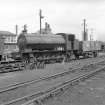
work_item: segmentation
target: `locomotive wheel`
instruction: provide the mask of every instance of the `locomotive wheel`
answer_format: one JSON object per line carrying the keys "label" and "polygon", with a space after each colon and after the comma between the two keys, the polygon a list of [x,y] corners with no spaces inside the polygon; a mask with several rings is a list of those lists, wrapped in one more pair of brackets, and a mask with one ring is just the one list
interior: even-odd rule
{"label": "locomotive wheel", "polygon": [[33,64],[30,64],[30,70],[36,69],[37,68],[35,63],[31,63]]}
{"label": "locomotive wheel", "polygon": [[45,65],[45,62],[39,62],[37,68],[42,69],[44,69]]}

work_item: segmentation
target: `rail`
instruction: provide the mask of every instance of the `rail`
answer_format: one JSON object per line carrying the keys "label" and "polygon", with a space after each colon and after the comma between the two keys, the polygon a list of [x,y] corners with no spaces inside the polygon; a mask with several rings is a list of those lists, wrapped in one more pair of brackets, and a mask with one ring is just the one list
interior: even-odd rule
{"label": "rail", "polygon": [[[93,76],[97,73],[101,72],[101,71],[105,70],[105,66],[102,67],[96,70],[89,73],[84,74],[70,80],[58,85],[58,86],[51,88],[46,91],[43,92],[43,91],[39,93],[37,93],[23,97],[12,101],[7,103],[1,104],[4,105],[17,105],[18,102],[20,103],[18,105],[28,105],[32,104],[36,102],[37,103],[43,102],[43,99],[47,98],[45,97],[54,96],[58,91],[62,91],[68,86],[73,86],[77,84],[81,81],[85,81],[84,80],[89,78]],[[25,104],[21,104],[21,102],[23,103]],[[26,102],[27,101],[29,102]]]}

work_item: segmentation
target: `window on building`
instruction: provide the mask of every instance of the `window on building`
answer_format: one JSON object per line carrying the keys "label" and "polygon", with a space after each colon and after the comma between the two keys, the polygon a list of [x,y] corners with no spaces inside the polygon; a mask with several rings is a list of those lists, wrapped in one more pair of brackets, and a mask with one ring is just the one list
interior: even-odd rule
{"label": "window on building", "polygon": [[11,37],[11,42],[14,43],[16,42],[16,37]]}
{"label": "window on building", "polygon": [[5,45],[4,49],[5,47],[5,49],[9,49],[8,45]]}

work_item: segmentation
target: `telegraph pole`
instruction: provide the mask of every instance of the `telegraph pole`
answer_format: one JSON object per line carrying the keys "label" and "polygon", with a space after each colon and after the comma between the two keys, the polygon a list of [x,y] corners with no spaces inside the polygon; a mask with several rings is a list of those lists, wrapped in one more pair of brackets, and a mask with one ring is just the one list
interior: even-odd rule
{"label": "telegraph pole", "polygon": [[42,11],[41,8],[39,12],[40,24],[40,33],[41,35],[41,31],[42,25],[41,27],[42,23],[42,19],[44,18],[42,15]]}

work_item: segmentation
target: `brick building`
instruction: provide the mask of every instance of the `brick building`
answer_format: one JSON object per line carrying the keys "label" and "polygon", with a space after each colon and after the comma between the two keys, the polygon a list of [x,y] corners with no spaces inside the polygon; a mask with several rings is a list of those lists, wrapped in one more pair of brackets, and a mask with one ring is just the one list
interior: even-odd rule
{"label": "brick building", "polygon": [[4,39],[4,43],[3,56],[5,59],[9,57],[10,56],[12,52],[18,52],[19,51],[17,45],[17,35],[12,33],[8,31],[0,31],[0,37],[1,35]]}

